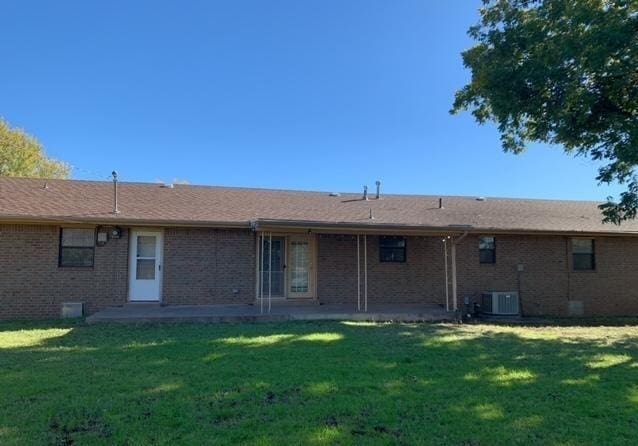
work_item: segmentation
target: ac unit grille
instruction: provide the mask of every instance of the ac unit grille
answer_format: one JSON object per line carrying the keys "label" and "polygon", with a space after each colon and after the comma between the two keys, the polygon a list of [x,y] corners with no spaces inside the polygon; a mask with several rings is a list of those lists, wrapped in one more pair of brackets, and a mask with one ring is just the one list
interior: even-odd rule
{"label": "ac unit grille", "polygon": [[493,301],[492,294],[490,293],[484,293],[483,295],[482,293],[481,306],[481,311],[485,313],[491,314],[493,311]]}
{"label": "ac unit grille", "polygon": [[513,291],[514,292],[493,292],[483,293],[481,301],[482,305],[482,312],[484,313],[498,315],[518,315],[520,311],[519,302],[519,297],[517,292]]}

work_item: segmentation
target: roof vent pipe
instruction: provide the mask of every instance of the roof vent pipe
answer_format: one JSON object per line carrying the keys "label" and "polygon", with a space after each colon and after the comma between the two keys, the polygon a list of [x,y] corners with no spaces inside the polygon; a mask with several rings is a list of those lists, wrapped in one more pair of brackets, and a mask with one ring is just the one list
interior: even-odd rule
{"label": "roof vent pipe", "polygon": [[114,201],[113,214],[119,214],[120,212],[118,208],[118,199],[117,180],[118,182],[117,175],[118,175],[116,171],[113,171],[112,174],[113,178],[114,190]]}
{"label": "roof vent pipe", "polygon": [[375,183],[376,185],[376,199],[379,199],[380,197],[380,189],[381,183],[378,179]]}
{"label": "roof vent pipe", "polygon": [[443,199],[441,198],[439,198],[439,202],[438,207],[439,209],[443,209]]}
{"label": "roof vent pipe", "polygon": [[363,188],[363,200],[368,200],[368,189],[367,185],[364,185]]}

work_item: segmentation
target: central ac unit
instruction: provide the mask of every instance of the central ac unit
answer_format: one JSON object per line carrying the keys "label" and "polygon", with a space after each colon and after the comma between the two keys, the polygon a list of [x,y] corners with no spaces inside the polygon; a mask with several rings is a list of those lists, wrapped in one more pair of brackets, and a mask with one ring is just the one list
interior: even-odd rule
{"label": "central ac unit", "polygon": [[481,302],[482,306],[481,308],[483,313],[498,315],[518,315],[520,312],[518,291],[501,292],[493,291],[484,293],[483,292]]}

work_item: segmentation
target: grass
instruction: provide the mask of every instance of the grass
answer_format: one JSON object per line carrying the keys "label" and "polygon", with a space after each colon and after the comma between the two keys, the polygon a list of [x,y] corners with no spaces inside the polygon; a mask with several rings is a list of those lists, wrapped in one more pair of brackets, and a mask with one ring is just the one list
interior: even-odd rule
{"label": "grass", "polygon": [[565,445],[634,444],[638,427],[638,327],[516,327],[481,325],[416,325],[325,322],[241,325],[190,325],[90,326],[60,322],[0,323],[0,445],[56,444],[265,444],[428,444],[439,445],[546,444]]}

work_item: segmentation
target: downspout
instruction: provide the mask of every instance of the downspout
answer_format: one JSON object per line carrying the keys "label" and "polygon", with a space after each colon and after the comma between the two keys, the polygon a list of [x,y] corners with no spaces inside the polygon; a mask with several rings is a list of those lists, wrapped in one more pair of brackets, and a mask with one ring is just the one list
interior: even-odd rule
{"label": "downspout", "polygon": [[368,312],[368,283],[367,250],[367,234],[364,234],[363,240],[364,246],[364,312]]}
{"label": "downspout", "polygon": [[264,265],[263,266],[264,246],[264,236],[263,232],[260,236],[261,255],[260,264],[260,314],[263,314],[264,288],[264,273],[263,269]]}
{"label": "downspout", "polygon": [[255,232],[256,236],[255,242],[256,244],[255,250],[256,254],[255,265],[255,304],[259,300],[260,296],[260,287],[261,265],[261,257],[260,244],[261,238],[259,233]]}
{"label": "downspout", "polygon": [[452,280],[452,289],[453,309],[456,313],[458,310],[457,281],[456,255],[456,245],[460,244],[467,236],[470,233],[466,230],[461,236],[455,239],[452,239],[451,248],[451,258]]}
{"label": "downspout", "polygon": [[565,236],[565,253],[566,275],[566,289],[568,310],[569,312],[569,303],[571,300],[571,279],[570,256],[570,238]]}
{"label": "downspout", "polygon": [[271,311],[272,289],[272,285],[271,287],[272,281],[272,232],[269,232],[269,273],[268,278],[269,276],[268,291],[268,313],[272,312]]}
{"label": "downspout", "polygon": [[357,234],[357,311],[361,311],[361,281],[360,250],[360,236],[361,235]]}
{"label": "downspout", "polygon": [[449,284],[448,261],[448,255],[447,240],[451,237],[447,237],[442,239],[443,244],[444,256],[444,262],[445,284],[445,291],[446,311],[448,312],[450,311],[449,292]]}

